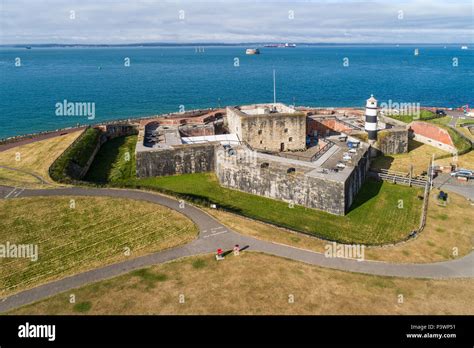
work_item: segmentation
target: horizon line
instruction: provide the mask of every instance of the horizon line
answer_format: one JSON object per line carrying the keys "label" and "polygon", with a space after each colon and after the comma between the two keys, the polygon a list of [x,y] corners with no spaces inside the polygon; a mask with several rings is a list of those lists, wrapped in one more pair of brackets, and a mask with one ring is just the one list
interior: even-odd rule
{"label": "horizon line", "polygon": [[440,42],[436,43],[425,43],[395,42],[356,42],[352,43],[342,42],[291,42],[275,41],[267,42],[253,41],[251,42],[240,42],[236,43],[222,42],[191,42],[187,43],[171,42],[142,42],[120,43],[16,43],[4,44],[0,43],[0,47],[14,47],[21,46],[19,47],[28,46],[32,47],[49,46],[200,46],[228,46],[251,45],[260,45],[275,44],[290,43],[303,46],[306,45],[427,45],[442,45],[446,46],[474,44],[474,42],[465,43],[461,42],[447,43]]}

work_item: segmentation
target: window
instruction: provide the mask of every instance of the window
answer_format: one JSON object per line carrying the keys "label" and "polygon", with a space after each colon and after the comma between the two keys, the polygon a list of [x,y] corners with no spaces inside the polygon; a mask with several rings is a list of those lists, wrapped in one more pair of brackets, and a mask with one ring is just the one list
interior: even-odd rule
{"label": "window", "polygon": [[288,128],[285,128],[284,131],[286,133],[288,133]]}
{"label": "window", "polygon": [[296,169],[294,167],[290,167],[287,171],[287,174],[295,173]]}
{"label": "window", "polygon": [[260,169],[265,169],[269,167],[269,163],[265,162],[263,163],[262,163],[260,167],[262,168]]}
{"label": "window", "polygon": [[264,141],[260,140],[260,144],[263,144],[263,142]]}
{"label": "window", "polygon": [[258,130],[258,135],[261,135],[262,134],[262,130]]}
{"label": "window", "polygon": [[289,137],[289,142],[292,142],[293,138],[291,137]]}

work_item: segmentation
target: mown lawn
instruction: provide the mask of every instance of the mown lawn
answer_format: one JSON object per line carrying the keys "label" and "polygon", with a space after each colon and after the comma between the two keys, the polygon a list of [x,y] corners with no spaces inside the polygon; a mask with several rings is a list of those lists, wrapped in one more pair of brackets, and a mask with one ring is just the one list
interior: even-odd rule
{"label": "mown lawn", "polygon": [[[420,189],[412,188],[369,180],[362,187],[349,213],[344,216],[339,216],[320,211],[299,206],[291,208],[287,203],[221,187],[213,173],[200,173],[174,176],[128,180],[122,185],[131,187],[156,190],[171,194],[180,196],[198,203],[208,205],[213,202],[220,208],[252,218],[271,223],[324,238],[347,243],[381,244],[395,242],[405,238],[410,232],[418,227],[421,208],[421,201],[416,196],[422,193]],[[403,203],[403,208],[398,208],[400,199]]]}
{"label": "mown lawn", "polygon": [[446,118],[449,123],[450,118],[448,117],[440,117],[434,113],[428,110],[420,110],[420,114],[418,115],[411,115],[413,114],[405,115],[387,115],[388,117],[407,123],[409,123],[415,120],[424,121],[428,121],[428,120],[432,121],[441,119]]}
{"label": "mown lawn", "polygon": [[[237,315],[369,315],[432,314],[445,315],[449,314],[468,315],[474,312],[473,279],[431,280],[375,276],[328,269],[265,254],[245,251],[238,256],[229,255],[222,261],[216,262],[213,255],[203,255],[190,257],[131,272],[124,275],[85,286],[74,290],[78,303],[72,305],[69,301],[70,292],[66,292],[10,312],[11,315],[157,315]],[[404,294],[404,304],[398,303],[399,294]],[[180,303],[180,294],[184,295],[185,303]],[[294,302],[289,302],[290,294]]]}
{"label": "mown lawn", "polygon": [[5,245],[8,241],[11,245],[32,244],[38,246],[38,261],[25,258],[0,258],[0,297],[52,280],[148,253],[172,247],[193,240],[197,235],[197,228],[192,221],[177,212],[155,204],[124,199],[101,197],[38,197],[7,200],[0,200],[0,244]]}

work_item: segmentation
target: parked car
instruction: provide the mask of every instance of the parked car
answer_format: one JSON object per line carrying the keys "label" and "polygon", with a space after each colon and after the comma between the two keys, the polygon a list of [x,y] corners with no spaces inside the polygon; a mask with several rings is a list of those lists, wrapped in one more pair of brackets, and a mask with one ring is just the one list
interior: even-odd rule
{"label": "parked car", "polygon": [[446,116],[446,112],[443,110],[437,109],[436,112],[436,114],[442,116]]}
{"label": "parked car", "polygon": [[463,169],[461,169],[457,171],[451,173],[451,176],[456,177],[465,177],[469,179],[474,179],[474,171]]}

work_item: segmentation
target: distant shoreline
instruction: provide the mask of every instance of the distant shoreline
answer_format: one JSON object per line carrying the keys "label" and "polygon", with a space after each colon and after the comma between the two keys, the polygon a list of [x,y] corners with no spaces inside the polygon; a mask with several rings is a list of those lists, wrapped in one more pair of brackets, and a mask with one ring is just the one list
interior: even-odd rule
{"label": "distant shoreline", "polygon": [[[38,44],[28,43],[6,44],[0,44],[0,48],[23,48],[27,47],[36,48],[68,48],[75,47],[98,48],[140,47],[194,47],[198,46],[207,47],[231,47],[254,46],[262,46],[270,44],[277,44],[280,42],[244,42],[242,43],[140,43],[118,44],[89,44],[67,43],[50,43]],[[392,43],[300,43],[296,42],[297,47],[323,47],[352,46],[369,47],[392,46],[404,46],[408,47],[415,46],[423,47],[432,46],[440,46],[445,47],[468,45],[473,45],[474,43]]]}

